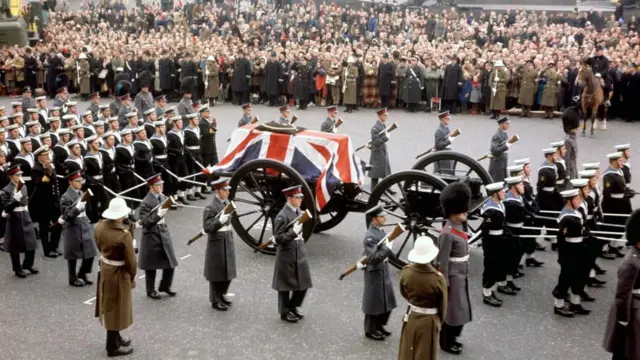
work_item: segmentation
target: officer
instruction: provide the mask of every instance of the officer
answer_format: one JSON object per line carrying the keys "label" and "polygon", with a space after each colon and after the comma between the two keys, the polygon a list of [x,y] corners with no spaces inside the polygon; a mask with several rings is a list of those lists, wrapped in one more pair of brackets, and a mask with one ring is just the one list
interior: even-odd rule
{"label": "officer", "polygon": [[498,130],[493,136],[491,140],[490,152],[492,156],[490,160],[489,169],[489,173],[494,181],[503,181],[507,175],[508,157],[507,153],[511,145],[508,141],[507,131],[510,126],[510,120],[505,116],[500,118],[497,120],[498,126]]}
{"label": "officer", "polygon": [[100,112],[100,103],[99,105],[100,96],[98,92],[94,92],[89,95],[89,97],[90,105],[88,106],[87,111],[90,111],[93,117],[96,118],[99,116]]}
{"label": "officer", "polygon": [[[506,101],[508,89],[507,85],[510,79],[509,72],[506,68],[502,60],[498,60],[494,63],[494,67],[489,76],[489,84],[492,91],[490,104],[490,108],[492,112],[492,116],[491,119],[498,119],[500,115],[500,112],[506,108]],[[503,181],[504,177],[497,179],[493,178],[494,181]]]}
{"label": "officer", "polygon": [[[211,118],[211,112],[209,106],[203,106],[199,111],[200,121],[199,119],[201,153],[202,153],[203,166],[207,167],[212,166],[218,163],[218,156],[216,144],[217,122],[215,118]],[[208,195],[210,192],[206,187],[202,187],[201,192]]]}
{"label": "officer", "polygon": [[[440,122],[438,127],[434,135],[435,140],[433,149],[436,151],[450,150],[452,142],[456,139],[454,136],[450,136],[451,132],[449,127],[451,119],[449,111],[439,113],[437,116]],[[438,174],[455,175],[454,162],[450,160],[442,160],[436,162],[434,165],[434,173]]]}
{"label": "officer", "polygon": [[338,106],[336,105],[332,105],[327,107],[327,113],[328,113],[327,117],[321,125],[321,127],[320,131],[330,133],[337,133],[337,127],[335,126],[337,121]]}
{"label": "officer", "polygon": [[[539,210],[554,211],[560,211],[563,206],[563,202],[556,186],[558,176],[555,164],[557,149],[552,148],[543,149],[545,160],[538,169],[538,179],[536,187],[537,193],[536,200],[537,206]],[[552,229],[556,228],[557,224],[554,220],[542,219],[544,220],[539,220],[540,225]],[[552,239],[552,249],[556,250],[557,245],[555,239]]]}
{"label": "officer", "polygon": [[249,124],[252,119],[251,115],[252,109],[252,105],[249,103],[248,103],[240,105],[243,111],[243,115],[242,117],[238,122],[238,127],[244,126],[248,124]]}
{"label": "officer", "polygon": [[508,254],[506,250],[508,246],[508,242],[514,240],[506,238],[504,233],[505,223],[505,209],[502,202],[505,196],[504,185],[503,181],[485,186],[489,199],[483,206],[481,210],[483,221],[481,228],[482,232],[484,260],[484,270],[482,278],[483,288],[483,302],[488,305],[495,307],[500,307],[503,301],[495,295],[496,290],[507,295],[516,295],[516,289],[506,284],[507,258]]}
{"label": "officer", "polygon": [[[186,157],[184,149],[184,133],[182,129],[182,116],[175,116],[169,119],[173,126],[166,136],[167,140],[167,150],[169,166],[172,173],[181,178],[188,175],[187,170]],[[187,183],[174,178],[176,181],[175,183],[178,196],[177,200],[186,205],[190,204],[185,200],[185,190],[187,190]]]}
{"label": "officer", "polygon": [[100,150],[99,138],[95,135],[87,138],[88,151],[84,159],[84,174],[86,178],[87,188],[91,190],[93,195],[89,201],[88,207],[86,212],[91,224],[96,223],[100,220],[102,212],[108,208],[108,198],[104,188],[104,175],[103,171],[104,155]]}
{"label": "officer", "polygon": [[179,115],[184,116],[195,112],[194,107],[193,109],[192,93],[195,92],[196,83],[193,78],[189,78],[184,80],[181,84],[181,89],[183,96],[177,107],[177,111]]}
{"label": "officer", "polygon": [[[624,165],[624,155],[620,152],[616,152],[607,155],[609,162],[609,167],[603,174],[603,186],[602,213],[629,214],[632,212],[631,198],[635,195],[635,191],[627,186],[625,183],[624,173],[622,169]],[[605,215],[603,219],[603,223],[624,225],[626,219],[623,217]],[[615,244],[609,244],[609,252],[614,254],[619,257],[625,256]],[[607,231],[617,231],[615,227],[603,228]]]}
{"label": "officer", "polygon": [[168,104],[167,99],[165,95],[159,95],[154,99],[155,103],[155,107],[156,115],[159,118],[164,115],[164,112]]}
{"label": "officer", "polygon": [[232,228],[230,224],[230,215],[223,213],[223,210],[228,203],[228,198],[230,187],[227,179],[222,178],[215,181],[212,185],[215,190],[215,194],[211,203],[204,209],[203,218],[203,229],[208,235],[208,240],[205,254],[204,275],[209,283],[209,299],[214,309],[225,312],[232,303],[227,295],[228,290],[231,282],[237,276],[236,267],[235,251]]}
{"label": "officer", "polygon": [[291,323],[295,323],[304,318],[299,308],[302,304],[307,292],[312,286],[312,284],[303,235],[303,224],[293,221],[301,215],[300,207],[303,201],[304,196],[301,190],[301,185],[296,185],[282,190],[287,202],[277,215],[274,224],[274,242],[276,246],[276,255],[272,288],[278,292],[278,310],[281,316],[281,320]]}
{"label": "officer", "polygon": [[282,125],[289,125],[290,123],[289,119],[290,113],[290,109],[288,105],[284,105],[279,108],[280,114],[280,116],[278,120],[278,123]]}
{"label": "officer", "polygon": [[390,163],[388,155],[386,142],[390,140],[390,133],[386,129],[385,123],[388,118],[388,112],[386,108],[381,108],[376,111],[378,119],[371,129],[370,136],[371,134],[370,147],[371,152],[369,164],[373,167],[368,173],[368,177],[371,178],[371,189],[375,188],[381,178],[383,178],[391,174]]}
{"label": "officer", "polygon": [[58,221],[61,214],[60,209],[60,191],[58,183],[58,177],[55,168],[49,156],[50,152],[50,148],[45,145],[37,150],[34,154],[36,161],[31,171],[31,178],[34,184],[34,192],[30,201],[34,204],[30,211],[34,221],[38,222],[39,234],[42,244],[44,256],[51,258],[55,258],[61,254],[58,250],[62,229]]}
{"label": "officer", "polygon": [[[198,173],[204,170],[201,165],[203,161],[200,143],[200,136],[199,119],[197,113],[192,113],[187,115],[186,114],[187,125],[184,131],[184,135],[185,153],[187,161],[187,174],[193,174]],[[194,201],[200,199],[206,199],[206,197],[201,194],[199,188],[191,184],[187,185],[188,191],[187,200]],[[200,174],[195,180],[201,182],[204,180]]]}
{"label": "officer", "polygon": [[571,178],[567,170],[566,163],[564,157],[566,154],[565,141],[558,141],[550,144],[552,148],[556,148],[556,152],[554,156],[557,172],[556,187],[558,188],[558,192],[565,190],[568,186]]}
{"label": "officer", "polygon": [[386,220],[382,205],[378,205],[365,212],[372,220],[363,240],[364,250],[363,254],[367,259],[367,265],[364,267],[358,263],[359,267],[364,268],[364,283],[362,310],[365,315],[364,326],[365,336],[370,339],[380,341],[391,335],[384,327],[387,323],[392,311],[397,305],[387,258],[392,255],[392,242],[386,241],[378,247],[379,242],[387,236],[382,228],[385,224]]}
{"label": "officer", "polygon": [[172,297],[177,293],[171,290],[175,268],[178,264],[173,245],[172,239],[164,218],[167,211],[161,205],[168,199],[163,193],[163,181],[159,173],[146,180],[150,189],[140,205],[140,222],[143,229],[142,233],[138,263],[140,269],[145,271],[145,283],[147,296],[156,300],[162,298],[155,288],[156,270],[163,270],[158,290]]}
{"label": "officer", "polygon": [[[114,114],[118,114],[117,115],[119,124],[121,128],[125,128],[125,127],[130,120],[131,114],[136,111],[135,107],[131,103],[131,98],[129,94],[121,97],[121,106],[118,112]],[[112,110],[112,115],[114,112]]]}

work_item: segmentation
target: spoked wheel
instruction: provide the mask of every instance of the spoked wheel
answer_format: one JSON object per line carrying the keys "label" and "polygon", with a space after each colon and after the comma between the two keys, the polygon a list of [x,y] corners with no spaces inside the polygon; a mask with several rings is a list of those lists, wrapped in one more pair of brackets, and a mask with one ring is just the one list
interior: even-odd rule
{"label": "spoked wheel", "polygon": [[319,213],[314,230],[317,233],[325,231],[330,229],[336,226],[343,221],[349,212],[349,210],[345,209],[332,209],[328,211],[323,211]]}
{"label": "spoked wheel", "polygon": [[423,234],[437,239],[443,220],[439,198],[441,191],[448,184],[436,176],[415,170],[410,170],[393,174],[383,179],[373,190],[369,198],[368,208],[382,204],[386,213],[387,225],[391,226],[397,223],[403,224],[406,231],[393,241],[393,256],[389,256],[389,262],[399,269],[407,265],[407,256],[418,236]]}
{"label": "spoked wheel", "polygon": [[[304,199],[301,209],[310,209],[312,216],[316,219],[315,202],[313,194],[307,183],[296,170],[280,162],[266,159],[259,159],[247,163],[240,167],[232,176],[229,183],[231,187],[229,199],[234,201],[237,207],[231,219],[232,226],[242,240],[255,250],[260,244],[269,240],[273,236],[274,220],[287,201],[281,190],[296,185],[302,185],[302,191]],[[306,243],[313,231],[314,221],[307,221],[303,227],[303,236]],[[271,246],[259,251],[270,254],[275,254],[275,247]]]}
{"label": "spoked wheel", "polygon": [[482,189],[487,185],[493,182],[492,178],[485,168],[476,160],[464,154],[452,151],[438,151],[421,158],[413,167],[414,170],[420,170],[438,177],[448,183],[456,181],[462,181],[468,184],[472,191],[471,210],[476,209],[484,203],[486,199],[484,195],[486,191]]}

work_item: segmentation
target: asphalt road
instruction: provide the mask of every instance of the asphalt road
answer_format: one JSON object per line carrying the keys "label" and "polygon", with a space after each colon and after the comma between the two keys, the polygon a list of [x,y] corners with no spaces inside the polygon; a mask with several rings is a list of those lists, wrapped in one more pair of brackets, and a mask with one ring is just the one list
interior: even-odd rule
{"label": "asphalt road", "polygon": [[[397,292],[400,305],[393,313],[388,327],[394,334],[384,342],[373,342],[363,337],[363,315],[360,310],[362,293],[362,275],[358,272],[340,282],[337,275],[361,256],[364,231],[364,216],[351,213],[341,224],[325,233],[313,235],[307,246],[314,286],[303,305],[306,318],[294,325],[282,322],[276,312],[277,295],[270,287],[273,269],[273,257],[255,253],[236,237],[238,276],[229,290],[237,295],[230,311],[221,313],[211,309],[208,299],[208,285],[202,275],[205,241],[200,241],[188,247],[185,241],[201,229],[201,211],[194,208],[168,212],[167,222],[173,236],[176,253],[180,260],[173,287],[178,296],[155,301],[145,297],[143,280],[138,273],[138,286],[133,293],[134,325],[124,333],[133,338],[135,351],[129,359],[295,359],[388,360],[396,357],[405,302]],[[517,297],[504,298],[503,308],[495,309],[482,304],[481,293],[482,254],[477,248],[472,252],[470,281],[474,320],[464,328],[461,340],[465,345],[463,354],[456,357],[442,353],[440,359],[530,360],[534,359],[599,360],[610,357],[601,348],[606,317],[614,294],[617,260],[598,260],[608,272],[604,277],[608,282],[605,288],[587,290],[598,299],[585,307],[594,310],[591,315],[568,319],[554,315],[552,292],[559,272],[555,254],[547,250],[538,256],[547,262],[543,268],[525,270],[526,276],[516,282],[524,288]],[[105,332],[93,316],[95,287],[73,288],[67,285],[65,260],[44,258],[38,248],[35,262],[41,273],[21,281],[12,274],[8,254],[0,255],[0,348],[5,359],[105,359]],[[410,169],[416,155],[431,146],[438,122],[434,115],[422,113],[408,114],[402,111],[392,111],[389,118],[400,126],[388,143],[393,172]],[[510,149],[510,159],[531,157],[536,165],[543,161],[541,150],[551,142],[563,139],[561,121],[514,118],[509,133],[519,134],[522,140]],[[595,138],[579,138],[579,162],[600,161],[606,167],[606,154],[612,152],[615,144],[629,142],[636,146],[637,125],[611,121],[608,131],[596,133]],[[453,116],[452,128],[459,127],[463,133],[453,145],[453,149],[477,157],[486,152],[497,124],[483,116]],[[340,132],[351,134],[355,146],[367,142],[376,115],[369,109],[363,109],[352,114],[341,113],[345,122]],[[219,105],[212,110],[219,123],[219,151],[225,153],[226,140],[237,125],[241,110],[230,105]],[[300,126],[318,129],[325,116],[325,109],[311,108],[306,111],[297,111]],[[277,118],[276,108],[256,106],[253,111],[265,122]],[[8,106],[11,99],[2,98],[0,104]],[[366,162],[369,155],[365,149],[361,155]],[[204,207],[207,200],[193,203]],[[636,176],[633,186],[640,189]],[[398,278],[399,272],[394,270],[394,279]]]}

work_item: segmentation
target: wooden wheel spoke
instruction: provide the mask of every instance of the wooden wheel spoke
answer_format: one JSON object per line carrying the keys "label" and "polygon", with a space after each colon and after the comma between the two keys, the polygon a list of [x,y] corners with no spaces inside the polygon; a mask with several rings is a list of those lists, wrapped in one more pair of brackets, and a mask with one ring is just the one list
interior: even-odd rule
{"label": "wooden wheel spoke", "polygon": [[386,196],[388,199],[389,200],[394,203],[397,208],[401,208],[400,204],[393,199],[393,197],[385,191],[383,192],[383,196]]}
{"label": "wooden wheel spoke", "polygon": [[399,215],[395,213],[392,211],[387,210],[383,208],[383,211],[388,214],[392,216],[401,220],[405,221],[408,218],[405,216]]}
{"label": "wooden wheel spoke", "polygon": [[237,218],[240,218],[248,215],[258,213],[256,212],[260,212],[264,211],[260,208],[256,209],[240,214],[237,215]]}
{"label": "wooden wheel spoke", "polygon": [[401,187],[400,182],[396,183],[396,184],[398,187],[403,199],[405,200],[405,204],[408,204],[408,200],[404,189],[406,185],[406,181]]}
{"label": "wooden wheel spoke", "polygon": [[236,198],[232,201],[236,202],[248,204],[257,206],[261,206],[262,205],[258,202],[253,201],[245,199],[240,198]]}
{"label": "wooden wheel spoke", "polygon": [[262,189],[260,185],[254,175],[253,172],[249,172],[249,174],[252,180],[256,186],[263,197],[265,200],[267,197],[265,193]]}
{"label": "wooden wheel spoke", "polygon": [[257,224],[264,216],[265,218],[265,213],[262,213],[250,226],[246,228],[248,232],[249,231]]}
{"label": "wooden wheel spoke", "polygon": [[259,243],[263,243],[263,240],[265,232],[268,219],[268,217],[265,217],[260,237],[259,239]]}
{"label": "wooden wheel spoke", "polygon": [[399,250],[396,254],[397,257],[400,257],[404,248],[405,247],[408,240],[412,233],[413,232],[409,231],[403,241]]}
{"label": "wooden wheel spoke", "polygon": [[239,183],[238,186],[243,189],[243,190],[254,198],[259,202],[262,203],[261,199],[251,190],[241,183]]}

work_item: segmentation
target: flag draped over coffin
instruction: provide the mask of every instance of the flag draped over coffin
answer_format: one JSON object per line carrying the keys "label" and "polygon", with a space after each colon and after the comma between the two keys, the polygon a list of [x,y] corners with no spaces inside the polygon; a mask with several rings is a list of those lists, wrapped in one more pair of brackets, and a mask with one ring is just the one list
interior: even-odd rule
{"label": "flag draped over coffin", "polygon": [[355,154],[349,135],[328,133],[313,131],[302,131],[292,135],[253,130],[255,126],[247,125],[234,130],[229,146],[225,155],[214,168],[214,172],[233,172],[245,163],[257,159],[268,159],[280,161],[290,166],[300,173],[306,181],[316,181],[316,205],[319,211],[328,203],[336,186],[342,183],[364,184],[364,175],[361,161]]}

